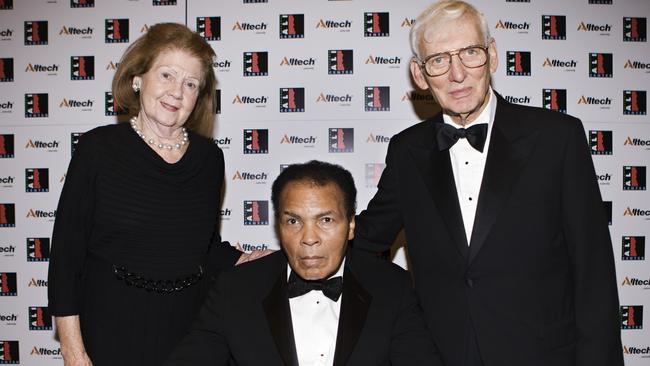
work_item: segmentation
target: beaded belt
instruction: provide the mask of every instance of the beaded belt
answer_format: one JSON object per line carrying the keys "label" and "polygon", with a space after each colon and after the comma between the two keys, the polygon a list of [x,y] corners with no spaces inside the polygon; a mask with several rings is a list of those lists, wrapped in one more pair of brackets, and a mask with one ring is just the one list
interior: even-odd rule
{"label": "beaded belt", "polygon": [[163,280],[157,280],[145,277],[141,274],[131,272],[124,266],[113,265],[113,271],[117,279],[125,282],[127,286],[132,286],[143,289],[147,291],[155,291],[162,294],[167,294],[181,291],[197,283],[202,278],[203,274],[202,266],[198,265],[198,271],[184,278]]}

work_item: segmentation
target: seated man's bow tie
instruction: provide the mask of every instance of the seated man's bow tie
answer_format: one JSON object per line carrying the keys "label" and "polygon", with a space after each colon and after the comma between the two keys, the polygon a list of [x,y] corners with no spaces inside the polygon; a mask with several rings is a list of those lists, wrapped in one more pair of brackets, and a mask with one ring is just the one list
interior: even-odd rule
{"label": "seated man's bow tie", "polygon": [[457,142],[459,138],[466,138],[469,144],[478,151],[483,152],[484,146],[487,135],[488,123],[483,123],[474,125],[466,129],[464,128],[457,128],[444,122],[438,131],[436,138],[440,151],[446,150],[452,147]]}
{"label": "seated man's bow tie", "polygon": [[341,295],[343,288],[343,282],[341,276],[334,277],[327,280],[305,280],[301,278],[292,271],[288,280],[288,294],[289,298],[297,297],[305,294],[313,290],[322,291],[325,296],[336,302]]}

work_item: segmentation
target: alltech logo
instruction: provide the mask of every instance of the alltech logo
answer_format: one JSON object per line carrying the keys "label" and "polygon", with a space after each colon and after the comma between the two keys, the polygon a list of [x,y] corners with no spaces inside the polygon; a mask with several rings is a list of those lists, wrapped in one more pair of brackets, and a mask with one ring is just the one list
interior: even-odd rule
{"label": "alltech logo", "polygon": [[604,77],[611,78],[613,75],[613,54],[609,53],[589,53],[589,77]]}
{"label": "alltech logo", "polygon": [[353,99],[353,95],[347,93],[343,94],[338,94],[321,92],[316,99],[316,103],[319,104],[325,103],[327,104],[331,103],[335,103],[341,106],[350,107]]}
{"label": "alltech logo", "polygon": [[366,59],[364,63],[367,65],[384,65],[390,68],[399,68],[401,64],[401,58],[397,56],[385,57],[387,56],[374,56],[371,54]]}
{"label": "alltech logo", "polygon": [[386,86],[366,86],[364,95],[365,95],[364,101],[365,111],[390,111],[390,87]]}
{"label": "alltech logo", "polygon": [[636,137],[628,136],[625,140],[623,145],[625,146],[636,147],[641,147],[649,151],[650,147],[650,139],[644,139]]}
{"label": "alltech logo", "polygon": [[628,206],[623,212],[623,216],[637,217],[642,218],[645,220],[650,220],[650,210],[648,209],[644,209],[633,207]]}
{"label": "alltech logo", "polygon": [[177,1],[175,0],[152,0],[152,5],[155,6],[173,6],[177,5]]}
{"label": "alltech logo", "polygon": [[531,53],[527,51],[506,51],[506,75],[511,76],[531,76]]}
{"label": "alltech logo", "polygon": [[28,219],[44,219],[47,221],[53,221],[56,216],[56,210],[49,211],[45,210],[37,209],[30,208],[27,212],[25,217]]}
{"label": "alltech logo", "polygon": [[267,225],[269,224],[269,218],[268,201],[264,200],[248,200],[243,202],[244,225],[248,226]]}
{"label": "alltech logo", "polygon": [[50,253],[50,238],[26,238],[27,262],[45,262],[49,261]]}
{"label": "alltech logo", "polygon": [[59,36],[68,37],[74,37],[84,39],[89,39],[93,38],[94,33],[95,29],[89,26],[83,26],[79,27],[75,26],[68,26],[64,25],[59,32]]}
{"label": "alltech logo", "polygon": [[12,10],[13,8],[13,0],[0,0],[0,10]]}
{"label": "alltech logo", "polygon": [[28,63],[25,69],[26,74],[27,73],[44,73],[48,75],[49,76],[54,76],[58,75],[59,68],[58,64],[43,65],[45,64],[36,64]]}
{"label": "alltech logo", "polygon": [[415,19],[413,18],[404,18],[404,19],[401,23],[400,27],[403,28],[411,28],[414,23],[415,23]]}
{"label": "alltech logo", "polygon": [[551,69],[562,68],[568,71],[575,72],[577,65],[577,61],[572,59],[566,60],[554,59],[547,57],[542,64],[543,69]]}
{"label": "alltech logo", "polygon": [[85,8],[94,7],[95,5],[95,0],[70,0],[70,7],[73,8]]}
{"label": "alltech logo", "polygon": [[229,72],[231,67],[232,67],[232,61],[228,59],[221,59],[213,62],[213,67],[216,68],[216,72]]}
{"label": "alltech logo", "polygon": [[609,173],[604,173],[602,174],[596,173],[596,178],[599,184],[602,185],[610,185],[612,179],[612,175]]}
{"label": "alltech logo", "polygon": [[49,170],[46,168],[26,168],[25,171],[25,192],[49,192]]}
{"label": "alltech logo", "polygon": [[630,277],[626,276],[623,280],[621,284],[621,287],[627,287],[625,286],[636,287],[641,287],[645,289],[650,289],[650,279],[643,279],[634,277]]}
{"label": "alltech logo", "polygon": [[95,76],[95,65],[94,56],[71,56],[71,80],[94,80]]}
{"label": "alltech logo", "polygon": [[126,111],[124,109],[120,108],[112,94],[112,92],[105,92],[105,115],[108,116],[114,116],[119,115],[126,114]]}
{"label": "alltech logo", "polygon": [[350,153],[354,152],[354,128],[329,128],[328,132],[329,150],[330,153]]}
{"label": "alltech logo", "polygon": [[220,219],[223,221],[229,221],[232,214],[232,210],[228,208],[222,208],[220,211]]}
{"label": "alltech logo", "polygon": [[404,94],[401,99],[402,102],[409,102],[415,104],[428,104],[426,105],[436,104],[435,99],[429,92],[423,92],[411,91]]}
{"label": "alltech logo", "polygon": [[28,314],[29,330],[52,330],[52,318],[47,307],[37,306],[30,306],[28,309]]}
{"label": "alltech logo", "polygon": [[577,27],[577,31],[582,32],[591,32],[600,33],[600,35],[605,35],[609,36],[612,29],[612,26],[609,24],[597,24],[581,21]]}
{"label": "alltech logo", "polygon": [[105,43],[129,43],[129,19],[105,19]]}
{"label": "alltech logo", "polygon": [[5,158],[14,158],[15,152],[14,154],[15,149],[14,140],[14,134],[0,134],[0,159]]}
{"label": "alltech logo", "polygon": [[90,99],[84,100],[79,100],[63,98],[59,104],[59,108],[66,109],[75,109],[81,111],[92,111],[93,109],[94,101]]}
{"label": "alltech logo", "polygon": [[0,297],[5,296],[17,296],[17,276],[16,272],[0,272]]}
{"label": "alltech logo", "polygon": [[268,52],[264,51],[265,52],[243,52],[243,76],[268,76]]}
{"label": "alltech logo", "polygon": [[647,42],[647,18],[641,17],[623,17],[623,42]]}
{"label": "alltech logo", "polygon": [[304,14],[281,14],[279,17],[279,39],[297,39],[305,37],[304,20]]}
{"label": "alltech logo", "polygon": [[[2,322],[4,326],[5,325],[16,325],[17,323],[18,318],[18,314],[12,313],[6,314],[8,313],[3,313],[5,314],[0,314],[0,322]],[[2,361],[1,354],[0,355],[0,361]]]}
{"label": "alltech logo", "polygon": [[286,56],[281,59],[280,66],[289,67],[300,67],[306,70],[308,69],[313,70],[315,65],[316,61],[315,59],[311,57],[307,58],[303,58],[287,57]]}
{"label": "alltech logo", "polygon": [[345,74],[353,74],[353,50],[349,49],[350,50],[328,50],[328,74],[332,75]]}
{"label": "alltech logo", "polygon": [[612,201],[603,201],[603,206],[605,210],[608,225],[612,225],[613,212],[612,207]]}
{"label": "alltech logo", "polygon": [[244,31],[251,32],[257,34],[265,34],[268,28],[268,24],[264,22],[256,22],[258,23],[236,21],[233,25],[232,28],[233,31]]}
{"label": "alltech logo", "polygon": [[365,163],[365,184],[367,188],[373,188],[377,187],[380,178],[382,173],[385,168],[385,164],[381,163]]}
{"label": "alltech logo", "polygon": [[650,73],[650,63],[642,61],[628,59],[625,63],[624,65],[624,69],[639,70],[643,70],[647,72],[645,73]]}
{"label": "alltech logo", "polygon": [[245,181],[252,182],[256,184],[266,184],[268,179],[268,173],[264,172],[260,172],[240,171],[238,170],[233,174],[232,179],[234,181]]}
{"label": "alltech logo", "polygon": [[232,141],[232,140],[230,137],[226,136],[222,137],[218,137],[213,139],[214,143],[218,145],[221,149],[229,149],[231,145]]}
{"label": "alltech logo", "polygon": [[620,307],[621,329],[643,329],[643,305],[625,305]]}
{"label": "alltech logo", "polygon": [[495,29],[499,29],[517,31],[517,33],[529,33],[531,23],[525,21],[521,22],[508,20],[503,20],[499,19],[495,25]]}
{"label": "alltech logo", "polygon": [[578,106],[579,105],[597,106],[601,109],[610,109],[612,104],[612,99],[608,97],[602,98],[597,98],[597,97],[581,95],[577,102]]}
{"label": "alltech logo", "polygon": [[24,21],[24,45],[48,45],[48,21]]}
{"label": "alltech logo", "polygon": [[[20,364],[19,342],[14,340],[0,340],[0,364]],[[8,0],[4,0],[5,4]]]}
{"label": "alltech logo", "polygon": [[14,184],[15,180],[15,177],[10,175],[3,175],[5,176],[0,176],[0,187],[5,188],[12,188]]}
{"label": "alltech logo", "polygon": [[2,30],[0,30],[0,40],[3,41],[11,41],[13,40],[14,30],[10,28],[6,28]]}
{"label": "alltech logo", "polygon": [[542,39],[549,40],[566,40],[566,16],[562,15],[542,15]]}
{"label": "alltech logo", "polygon": [[622,260],[645,260],[645,236],[622,236]]}
{"label": "alltech logo", "polygon": [[505,95],[504,98],[507,101],[511,103],[527,105],[530,105],[531,101],[531,99],[528,95],[522,96],[515,96]]}
{"label": "alltech logo", "polygon": [[388,136],[377,134],[370,133],[366,139],[366,143],[386,143],[390,142],[390,137]]}
{"label": "alltech logo", "polygon": [[14,82],[14,62],[13,58],[0,58],[0,82]]}
{"label": "alltech logo", "polygon": [[623,115],[647,115],[647,92],[644,90],[623,90]]}
{"label": "alltech logo", "polygon": [[233,99],[232,104],[236,105],[249,106],[253,106],[257,108],[265,108],[268,101],[268,98],[265,96],[251,96],[241,95],[237,94]]}
{"label": "alltech logo", "polygon": [[268,154],[268,129],[244,129],[243,132],[243,154]]}
{"label": "alltech logo", "polygon": [[32,288],[32,287],[41,288],[47,288],[48,283],[47,280],[43,279],[36,278],[32,277],[29,281],[27,285],[27,287]]}
{"label": "alltech logo", "polygon": [[390,36],[389,21],[389,12],[365,12],[364,15],[364,37],[386,37]]}
{"label": "alltech logo", "polygon": [[0,99],[0,113],[13,113],[14,104],[13,101],[1,101]]}
{"label": "alltech logo", "polygon": [[207,41],[217,41],[221,40],[221,17],[216,16],[214,17],[196,17],[196,32],[203,38]]}
{"label": "alltech logo", "polygon": [[613,155],[613,135],[612,131],[606,130],[589,130],[589,144],[590,150],[592,155]]}
{"label": "alltech logo", "polygon": [[303,145],[303,147],[314,148],[316,141],[316,137],[312,135],[308,136],[300,136],[284,134],[280,142],[281,145],[287,144],[290,145]]}
{"label": "alltech logo", "polygon": [[283,113],[305,112],[305,88],[299,88],[295,87],[293,88],[280,88],[279,92],[280,96],[279,101],[279,111]]}
{"label": "alltech logo", "polygon": [[315,26],[316,29],[337,30],[341,32],[350,32],[352,25],[352,21],[347,19],[341,20],[324,19],[320,18]]}
{"label": "alltech logo", "polygon": [[237,242],[235,246],[237,248],[242,251],[249,252],[255,251],[258,250],[264,250],[269,249],[269,245],[262,243],[260,244],[242,243]]}
{"label": "alltech logo", "polygon": [[53,349],[44,347],[40,347],[34,346],[30,352],[30,356],[50,356],[50,358],[55,359],[61,359],[61,349],[59,348],[55,348]]}
{"label": "alltech logo", "polygon": [[25,118],[40,118],[49,116],[49,112],[48,93],[34,93],[32,94],[25,94]]}
{"label": "alltech logo", "polygon": [[650,346],[636,346],[624,345],[623,348],[623,353],[626,357],[633,356],[640,356],[640,358],[646,359],[650,357]]}
{"label": "alltech logo", "polygon": [[543,98],[542,103],[543,108],[544,108],[564,113],[567,113],[567,102],[566,89],[542,89]]}
{"label": "alltech logo", "polygon": [[646,191],[646,166],[623,166],[623,191],[629,191],[631,190],[636,191],[641,190]]}

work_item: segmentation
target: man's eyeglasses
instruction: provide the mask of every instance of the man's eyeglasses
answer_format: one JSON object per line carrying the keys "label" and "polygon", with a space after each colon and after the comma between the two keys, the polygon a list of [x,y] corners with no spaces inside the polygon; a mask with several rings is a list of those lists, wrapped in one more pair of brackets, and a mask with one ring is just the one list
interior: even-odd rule
{"label": "man's eyeglasses", "polygon": [[473,45],[464,48],[435,54],[427,56],[423,61],[420,61],[420,66],[429,77],[433,77],[442,75],[448,72],[451,66],[452,60],[452,56],[457,55],[460,61],[465,67],[472,68],[477,68],[487,64],[488,57],[487,46]]}

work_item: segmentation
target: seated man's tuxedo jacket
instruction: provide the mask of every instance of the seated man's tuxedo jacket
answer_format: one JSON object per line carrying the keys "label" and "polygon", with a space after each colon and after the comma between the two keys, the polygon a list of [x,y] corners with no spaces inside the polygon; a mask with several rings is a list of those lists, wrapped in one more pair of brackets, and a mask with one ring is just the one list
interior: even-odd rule
{"label": "seated man's tuxedo jacket", "polygon": [[[270,255],[221,274],[211,290],[205,303],[189,333],[175,350],[166,365],[228,365],[231,358],[237,366],[298,366],[287,289],[287,261],[283,252],[279,251]],[[351,250],[347,253],[343,279],[343,290],[334,361],[334,366],[397,365],[440,365],[413,291],[410,275],[396,265]]]}

